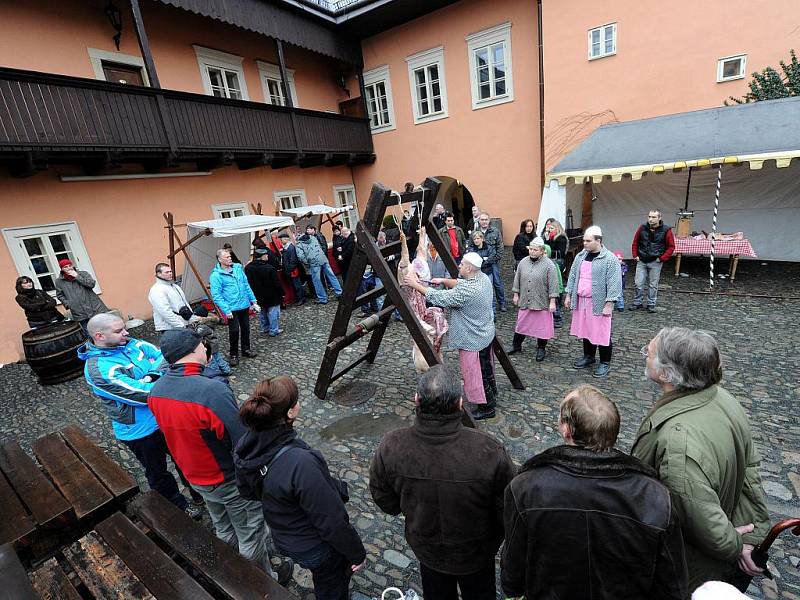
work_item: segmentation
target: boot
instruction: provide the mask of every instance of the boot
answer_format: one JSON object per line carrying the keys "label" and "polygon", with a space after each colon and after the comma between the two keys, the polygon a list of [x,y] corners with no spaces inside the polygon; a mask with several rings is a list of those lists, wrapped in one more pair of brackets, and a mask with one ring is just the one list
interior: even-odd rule
{"label": "boot", "polygon": [[537,343],[537,350],[535,360],[538,362],[542,362],[547,354],[545,349],[546,345],[546,340],[539,339]]}
{"label": "boot", "polygon": [[229,365],[232,367],[237,367],[239,364],[239,358],[237,354],[231,354],[229,357]]}
{"label": "boot", "polygon": [[513,338],[513,345],[512,350],[508,352],[508,355],[512,355],[518,353],[522,351],[522,344],[525,338],[525,334],[516,333],[515,331]]}

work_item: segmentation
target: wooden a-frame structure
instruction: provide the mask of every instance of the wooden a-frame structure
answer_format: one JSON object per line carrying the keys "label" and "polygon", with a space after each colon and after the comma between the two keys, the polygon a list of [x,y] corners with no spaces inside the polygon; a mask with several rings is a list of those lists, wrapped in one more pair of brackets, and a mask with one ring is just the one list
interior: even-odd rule
{"label": "wooden a-frame structure", "polygon": [[[420,188],[400,194],[384,187],[379,182],[373,185],[363,218],[356,226],[356,245],[320,368],[314,391],[317,398],[324,399],[332,383],[363,362],[373,363],[395,307],[399,311],[410,334],[428,364],[433,365],[440,362],[418,318],[401,293],[396,273],[391,270],[385,257],[400,252],[401,241],[392,242],[380,248],[376,241],[387,207],[407,203],[418,203],[422,208],[421,223],[452,277],[458,278],[458,267],[430,217],[440,189],[440,181],[434,178],[427,178]],[[339,352],[370,332],[373,331],[366,352],[339,370],[335,371]],[[515,389],[525,389],[514,367],[496,336],[493,342],[493,351]],[[357,323],[354,328],[349,328],[352,311],[385,294],[387,298],[381,311]],[[357,291],[368,263],[383,285],[357,297]]]}

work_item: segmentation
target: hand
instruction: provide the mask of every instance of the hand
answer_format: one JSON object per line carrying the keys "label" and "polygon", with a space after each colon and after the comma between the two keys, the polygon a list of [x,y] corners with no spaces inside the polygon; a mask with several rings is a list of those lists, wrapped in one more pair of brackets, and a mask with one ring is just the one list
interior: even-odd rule
{"label": "hand", "polygon": [[261,308],[257,302],[255,303],[253,303],[252,306],[253,309],[257,314],[261,312]]}
{"label": "hand", "polygon": [[639,262],[639,260],[640,260],[638,256],[634,256],[633,259],[635,262]]}
{"label": "hand", "polygon": [[231,319],[233,318],[233,314],[232,313],[228,313],[225,315],[227,319]]}
{"label": "hand", "polygon": [[655,262],[659,263],[661,262],[660,258],[656,258]]}
{"label": "hand", "polygon": [[518,306],[519,304],[519,294],[517,293],[513,293],[512,301],[515,306]]}
{"label": "hand", "polygon": [[565,296],[564,301],[563,303],[566,310],[570,310],[571,308],[571,298],[569,295]]}
{"label": "hand", "polygon": [[606,302],[603,307],[602,311],[602,315],[605,316],[611,316],[613,313],[613,309],[614,303],[608,302]]}
{"label": "hand", "polygon": [[432,285],[441,285],[443,282],[443,278],[433,278],[430,280]]}
{"label": "hand", "polygon": [[552,313],[556,312],[556,301],[555,297],[550,299],[549,307],[548,311]]}
{"label": "hand", "polygon": [[[738,559],[738,567],[749,576],[756,576],[761,574],[765,571],[756,565],[753,561],[751,556],[754,546],[746,543],[743,545],[741,553]],[[753,523],[741,526],[735,528],[737,532],[741,535],[752,532],[755,528]]]}
{"label": "hand", "polygon": [[351,565],[351,571],[354,572],[355,572],[363,568],[366,564],[366,558],[361,564],[357,565]]}
{"label": "hand", "polygon": [[404,284],[412,286],[419,285],[419,279],[415,272],[409,270],[406,274],[404,278]]}

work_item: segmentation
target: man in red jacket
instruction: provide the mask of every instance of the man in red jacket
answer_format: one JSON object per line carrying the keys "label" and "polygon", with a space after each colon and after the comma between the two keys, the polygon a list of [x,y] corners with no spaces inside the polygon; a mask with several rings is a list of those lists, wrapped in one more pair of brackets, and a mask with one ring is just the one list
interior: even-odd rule
{"label": "man in red jacket", "polygon": [[635,282],[636,290],[634,300],[629,310],[644,309],[644,287],[648,283],[648,293],[647,310],[651,313],[656,312],[656,305],[659,279],[662,266],[672,255],[675,249],[674,237],[671,228],[663,224],[661,211],[657,210],[650,210],[647,221],[638,228],[634,236],[632,244],[632,256],[636,263]]}

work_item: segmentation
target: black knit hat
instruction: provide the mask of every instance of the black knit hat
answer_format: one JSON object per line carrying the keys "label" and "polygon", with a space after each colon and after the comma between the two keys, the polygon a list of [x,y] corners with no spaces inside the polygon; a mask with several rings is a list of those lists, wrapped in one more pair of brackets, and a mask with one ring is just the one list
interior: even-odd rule
{"label": "black knit hat", "polygon": [[160,341],[160,346],[164,359],[170,364],[172,364],[193,352],[202,341],[202,337],[194,331],[189,329],[166,330],[162,335]]}

